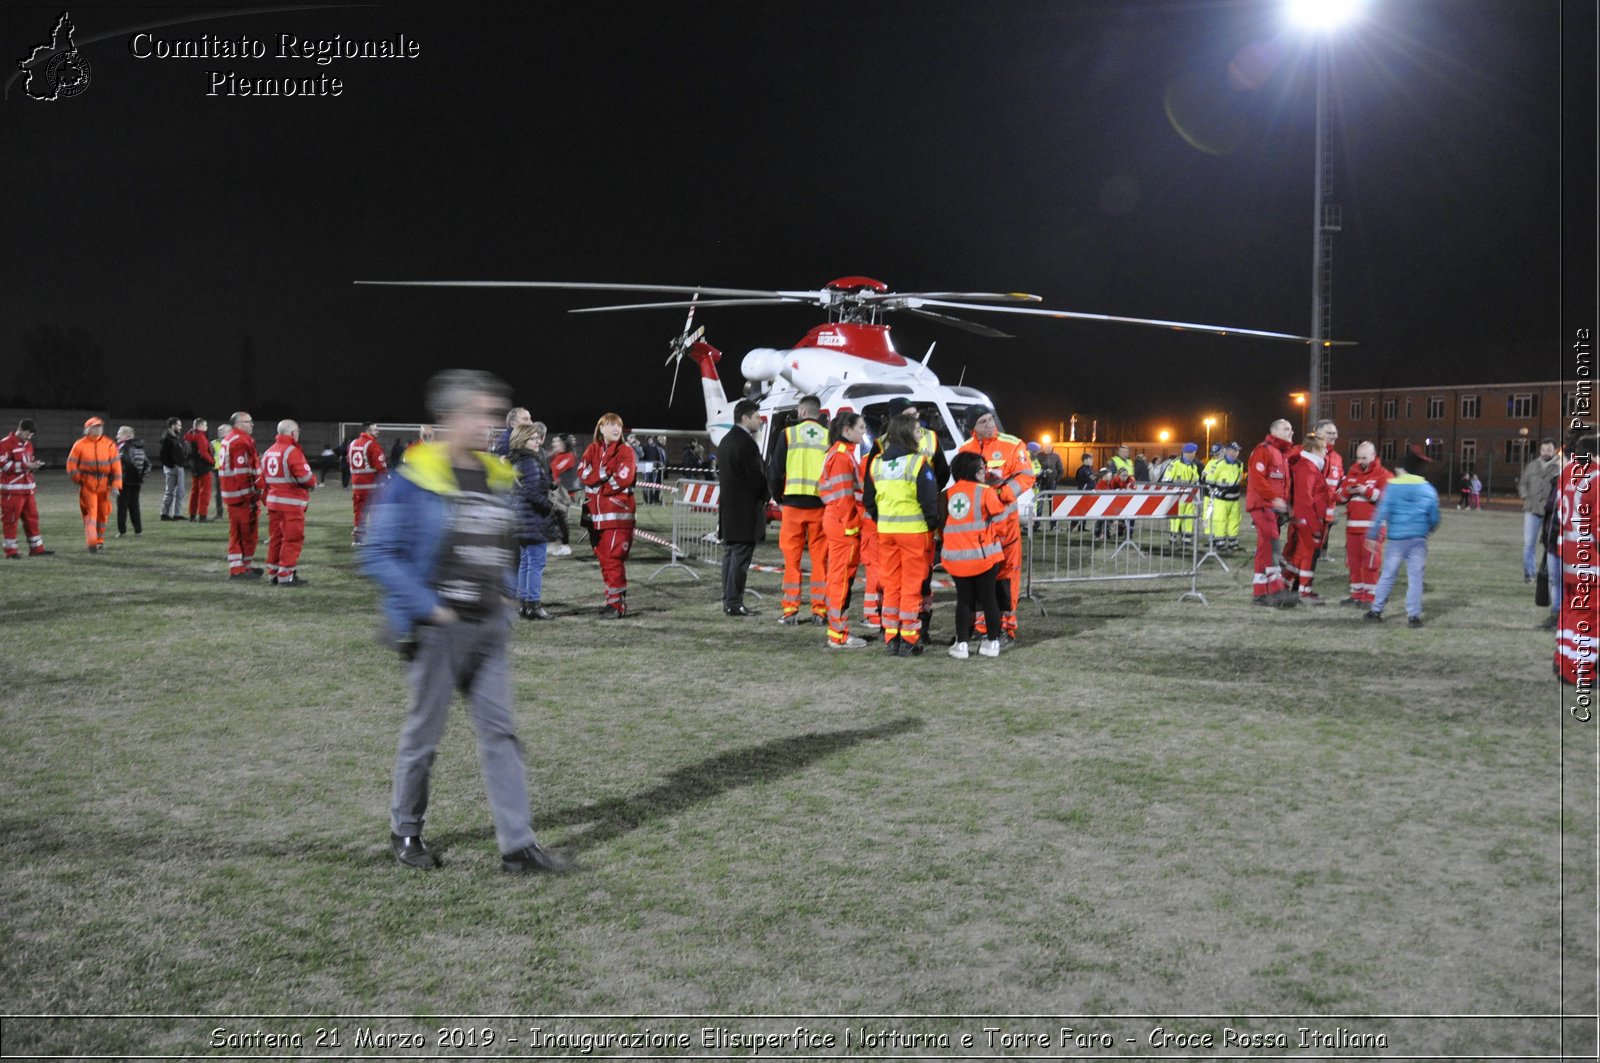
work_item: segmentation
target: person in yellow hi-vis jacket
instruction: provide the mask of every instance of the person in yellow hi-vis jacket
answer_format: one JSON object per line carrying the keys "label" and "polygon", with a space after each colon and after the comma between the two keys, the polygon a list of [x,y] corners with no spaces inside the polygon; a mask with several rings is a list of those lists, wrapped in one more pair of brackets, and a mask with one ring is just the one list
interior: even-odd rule
{"label": "person in yellow hi-vis jacket", "polygon": [[79,488],[79,504],[83,519],[86,547],[91,554],[103,550],[106,526],[110,516],[112,494],[122,489],[121,461],[115,443],[104,435],[104,421],[98,417],[91,417],[84,423],[85,435],[76,442],[69,453],[67,471],[70,478]]}

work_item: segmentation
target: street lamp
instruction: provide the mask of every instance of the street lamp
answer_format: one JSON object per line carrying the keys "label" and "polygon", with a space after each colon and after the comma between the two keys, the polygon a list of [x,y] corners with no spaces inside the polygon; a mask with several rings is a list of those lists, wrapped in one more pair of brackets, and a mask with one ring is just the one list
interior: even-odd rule
{"label": "street lamp", "polygon": [[1203,424],[1205,429],[1206,449],[1206,454],[1209,455],[1211,443],[1211,432],[1216,423],[1216,418],[1209,416],[1203,419]]}
{"label": "street lamp", "polygon": [[1312,34],[1313,62],[1315,66],[1315,136],[1312,307],[1308,405],[1319,412],[1322,391],[1327,382],[1331,324],[1331,234],[1341,230],[1341,209],[1331,201],[1331,132],[1327,115],[1328,74],[1331,61],[1329,38],[1337,29],[1358,19],[1364,0],[1286,0],[1284,11],[1292,24]]}

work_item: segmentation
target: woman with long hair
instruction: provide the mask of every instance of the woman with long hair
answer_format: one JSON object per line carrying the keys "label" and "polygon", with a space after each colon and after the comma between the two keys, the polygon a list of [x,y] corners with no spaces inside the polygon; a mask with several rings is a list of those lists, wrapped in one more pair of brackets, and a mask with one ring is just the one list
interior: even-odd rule
{"label": "woman with long hair", "polygon": [[840,411],[829,425],[829,444],[819,480],[819,495],[824,505],[823,530],[827,553],[826,603],[828,627],[828,647],[836,649],[853,649],[866,647],[866,640],[849,634],[848,617],[852,587],[861,557],[862,506],[861,501],[862,481],[857,449],[866,427],[862,415],[853,411]]}
{"label": "woman with long hair", "polygon": [[888,653],[893,656],[918,656],[922,655],[921,628],[922,585],[930,567],[933,530],[939,526],[938,509],[939,496],[931,461],[921,453],[918,422],[904,412],[892,418],[883,451],[871,461],[863,487],[864,507],[877,523],[879,560],[882,588],[882,628]]}
{"label": "woman with long hair", "polygon": [[631,548],[635,525],[635,505],[633,487],[637,473],[637,460],[634,450],[623,441],[623,420],[617,413],[605,413],[597,422],[592,443],[584,451],[578,467],[580,481],[583,486],[585,518],[591,546],[600,565],[605,589],[605,602],[600,611],[601,619],[620,619],[625,615],[627,585],[625,563]]}

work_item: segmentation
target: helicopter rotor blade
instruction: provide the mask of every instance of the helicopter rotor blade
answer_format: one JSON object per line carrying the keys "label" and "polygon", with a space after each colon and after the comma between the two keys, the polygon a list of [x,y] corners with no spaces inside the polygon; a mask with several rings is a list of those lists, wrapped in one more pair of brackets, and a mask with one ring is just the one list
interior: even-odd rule
{"label": "helicopter rotor blade", "polygon": [[715,306],[759,306],[782,305],[802,305],[802,300],[787,298],[742,299],[720,299],[693,301],[678,301],[575,308],[567,312],[576,314],[628,310]]}
{"label": "helicopter rotor blade", "polygon": [[767,290],[619,283],[520,281],[439,280],[432,281],[400,280],[374,281],[370,280],[356,280],[354,284],[368,286],[442,287],[477,288],[516,288],[652,292],[711,295],[733,297],[762,297],[769,298],[792,294],[811,294],[807,293],[783,293]]}
{"label": "helicopter rotor blade", "polygon": [[937,292],[921,292],[899,293],[888,292],[884,293],[864,293],[861,298],[864,302],[873,303],[892,302],[902,300],[915,300],[936,299],[1011,303],[1016,302],[1038,303],[1043,301],[1041,296],[1025,293]]}
{"label": "helicopter rotor blade", "polygon": [[1157,319],[1058,310],[1003,306],[986,306],[979,304],[966,304],[937,300],[927,300],[922,304],[951,308],[1020,314],[1065,319],[1073,319],[1148,326],[1185,331],[1209,332],[1221,335],[1234,335],[1304,343],[1315,342],[1309,337],[1259,330]]}
{"label": "helicopter rotor blade", "polygon": [[934,321],[972,333],[991,338],[1006,339],[1015,338],[1012,335],[988,326],[947,315],[911,307],[901,307],[900,309],[909,314]]}

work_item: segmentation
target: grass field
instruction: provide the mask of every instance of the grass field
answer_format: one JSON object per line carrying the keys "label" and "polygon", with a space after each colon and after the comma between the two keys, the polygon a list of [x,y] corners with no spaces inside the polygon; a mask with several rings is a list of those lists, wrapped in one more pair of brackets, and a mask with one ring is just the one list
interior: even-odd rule
{"label": "grass field", "polygon": [[[272,1054],[227,1036],[300,1032],[311,1056],[315,1029],[342,1028],[338,1052],[359,1054],[358,1029],[434,1032],[477,1014],[496,1042],[429,1047],[434,1054],[533,1054],[530,1029],[698,1031],[708,1014],[732,1031],[885,1029],[977,1040],[948,1050],[896,1042],[833,1050],[861,1056],[985,1053],[983,1026],[1053,1035],[1057,1054],[1091,1054],[1059,1039],[1062,1025],[1114,1037],[1101,1054],[1219,1054],[1225,1029],[1296,1039],[1299,1027],[1384,1035],[1388,1048],[1340,1047],[1319,1054],[1594,1056],[1596,725],[1572,719],[1550,672],[1553,641],[1520,578],[1520,517],[1449,512],[1432,546],[1426,628],[1364,624],[1354,609],[1252,609],[1248,567],[1203,576],[1210,607],[1176,601],[1186,584],[1084,585],[1049,593],[1049,617],[1024,613],[1022,645],[995,661],[825,653],[820,629],[783,627],[721,616],[714,570],[697,584],[675,571],[647,583],[662,554],[636,547],[628,621],[600,623],[598,566],[583,556],[550,561],[545,596],[558,620],[519,627],[514,650],[519,711],[541,839],[575,853],[584,870],[560,879],[500,875],[468,723],[457,713],[436,762],[428,835],[447,865],[431,875],[397,869],[386,846],[389,770],[404,706],[402,669],[374,640],[376,592],[353,571],[346,494],[331,486],[313,496],[301,592],[225,581],[225,525],[161,524],[149,491],[145,532],[87,556],[66,484],[50,478],[40,493],[51,559],[0,563],[0,778],[4,778],[0,1001],[5,1055]],[[1161,1045],[1153,1028],[1214,1039],[1206,1050]],[[774,595],[778,577],[755,573],[751,587]],[[951,606],[943,598],[935,627],[948,636]]]}

